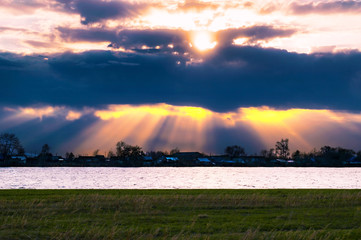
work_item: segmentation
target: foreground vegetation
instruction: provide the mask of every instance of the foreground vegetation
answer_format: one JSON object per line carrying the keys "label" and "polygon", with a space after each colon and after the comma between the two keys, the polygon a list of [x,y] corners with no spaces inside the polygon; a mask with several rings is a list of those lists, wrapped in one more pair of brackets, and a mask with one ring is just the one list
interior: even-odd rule
{"label": "foreground vegetation", "polygon": [[0,239],[155,239],[309,239],[360,239],[361,233],[361,190],[1,190],[0,195]]}

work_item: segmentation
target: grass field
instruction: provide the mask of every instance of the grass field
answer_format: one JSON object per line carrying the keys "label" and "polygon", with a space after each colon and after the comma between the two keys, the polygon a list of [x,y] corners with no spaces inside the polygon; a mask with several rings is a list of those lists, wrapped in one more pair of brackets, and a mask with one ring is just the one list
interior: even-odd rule
{"label": "grass field", "polygon": [[0,239],[183,239],[361,239],[361,190],[0,190]]}

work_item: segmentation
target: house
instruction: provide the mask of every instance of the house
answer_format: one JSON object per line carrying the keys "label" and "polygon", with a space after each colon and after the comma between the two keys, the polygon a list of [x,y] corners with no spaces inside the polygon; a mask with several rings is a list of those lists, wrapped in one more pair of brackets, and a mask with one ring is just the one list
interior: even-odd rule
{"label": "house", "polygon": [[151,156],[143,156],[143,166],[154,166],[156,162],[154,160]]}
{"label": "house", "polygon": [[349,166],[361,166],[361,161],[356,157],[358,156],[352,156],[352,157],[345,161],[344,164],[344,165]]}
{"label": "house", "polygon": [[53,156],[52,155],[51,160],[55,162],[64,161],[64,158],[60,156]]}
{"label": "house", "polygon": [[202,166],[213,166],[216,164],[207,158],[198,158],[197,160],[197,164],[201,165]]}
{"label": "house", "polygon": [[289,160],[281,159],[273,159],[275,160],[271,160],[271,164],[272,163],[277,166],[295,166],[295,164],[296,164],[294,160],[290,159]]}
{"label": "house", "polygon": [[266,159],[262,156],[247,156],[243,157],[243,158],[245,162],[245,165],[250,166],[265,166],[266,164]]}
{"label": "house", "polygon": [[198,157],[199,158],[203,158],[204,156],[204,155],[198,152],[179,152],[172,155],[172,156],[177,158],[179,159],[179,163],[184,166],[189,166],[196,165]]}
{"label": "house", "polygon": [[170,163],[177,163],[179,160],[177,157],[167,156],[163,156],[163,162]]}
{"label": "house", "polygon": [[26,164],[27,157],[25,156],[12,156],[11,158],[11,162],[15,164]]}
{"label": "house", "polygon": [[98,155],[94,156],[80,156],[74,160],[76,161],[84,164],[85,163],[93,164],[102,162],[106,162],[104,161],[106,160],[104,155]]}
{"label": "house", "polygon": [[125,163],[124,159],[119,157],[113,156],[114,157],[110,157],[108,163],[113,166],[124,166]]}
{"label": "house", "polygon": [[179,164],[179,159],[177,157],[169,156],[164,156],[160,157],[156,162],[155,161],[156,165],[165,166],[178,166]]}
{"label": "house", "polygon": [[212,161],[216,164],[214,165],[221,166],[234,166],[236,163],[236,161],[231,159],[230,157],[226,156],[213,156],[211,157]]}

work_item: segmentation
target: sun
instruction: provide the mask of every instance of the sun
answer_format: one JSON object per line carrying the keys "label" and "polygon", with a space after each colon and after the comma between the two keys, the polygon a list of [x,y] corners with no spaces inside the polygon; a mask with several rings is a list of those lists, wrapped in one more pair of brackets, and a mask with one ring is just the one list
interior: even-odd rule
{"label": "sun", "polygon": [[200,51],[205,51],[211,49],[213,49],[217,44],[216,40],[215,42],[214,40],[211,33],[206,31],[202,31],[194,33],[193,38],[193,43],[194,47],[198,49]]}

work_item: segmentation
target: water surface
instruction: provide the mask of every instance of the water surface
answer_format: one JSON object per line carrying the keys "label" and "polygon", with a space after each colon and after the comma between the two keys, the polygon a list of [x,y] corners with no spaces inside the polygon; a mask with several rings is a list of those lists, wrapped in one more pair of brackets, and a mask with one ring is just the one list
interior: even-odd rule
{"label": "water surface", "polygon": [[11,167],[9,168],[0,168],[0,189],[112,189],[254,189],[297,188],[352,189],[361,189],[361,168],[297,168],[285,167],[272,168],[222,167],[187,167],[182,168],[168,167],[126,168],[80,167],[76,168],[68,167],[51,167],[47,168],[27,167]]}

